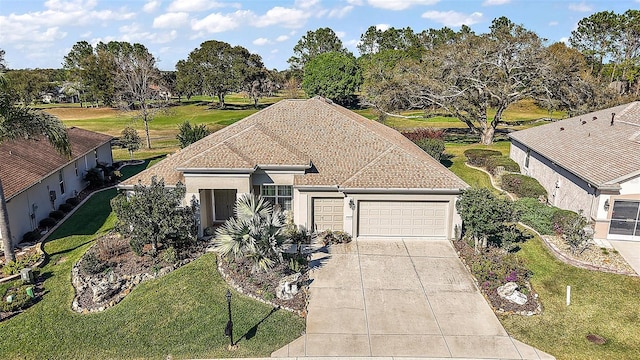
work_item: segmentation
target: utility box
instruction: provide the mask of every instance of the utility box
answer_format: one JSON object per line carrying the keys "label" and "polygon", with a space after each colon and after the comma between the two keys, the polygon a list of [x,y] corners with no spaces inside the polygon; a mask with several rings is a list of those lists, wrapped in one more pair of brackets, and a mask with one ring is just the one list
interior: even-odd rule
{"label": "utility box", "polygon": [[35,278],[33,272],[31,268],[25,268],[20,271],[21,276],[21,279],[26,283],[32,284],[35,283]]}

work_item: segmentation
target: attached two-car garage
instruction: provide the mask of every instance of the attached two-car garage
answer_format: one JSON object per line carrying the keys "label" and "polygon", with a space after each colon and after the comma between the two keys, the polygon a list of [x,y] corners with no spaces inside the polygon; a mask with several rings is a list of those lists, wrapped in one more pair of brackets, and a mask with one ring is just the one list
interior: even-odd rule
{"label": "attached two-car garage", "polygon": [[[374,201],[362,200],[357,202],[353,216],[357,218],[357,236],[366,237],[407,237],[436,238],[440,239],[448,238],[447,227],[448,221],[447,217],[450,203],[446,201]],[[315,230],[322,231],[328,229],[336,231],[344,228],[344,198],[313,198],[313,219]]]}

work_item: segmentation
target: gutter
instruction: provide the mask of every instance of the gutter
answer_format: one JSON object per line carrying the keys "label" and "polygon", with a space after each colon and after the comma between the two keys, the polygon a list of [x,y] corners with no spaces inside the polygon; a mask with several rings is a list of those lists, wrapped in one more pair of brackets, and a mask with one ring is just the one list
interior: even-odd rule
{"label": "gutter", "polygon": [[426,194],[448,194],[455,195],[460,194],[462,189],[458,188],[449,189],[441,188],[399,188],[340,188],[339,190],[346,193],[381,193],[379,194],[388,193],[396,194],[401,193]]}

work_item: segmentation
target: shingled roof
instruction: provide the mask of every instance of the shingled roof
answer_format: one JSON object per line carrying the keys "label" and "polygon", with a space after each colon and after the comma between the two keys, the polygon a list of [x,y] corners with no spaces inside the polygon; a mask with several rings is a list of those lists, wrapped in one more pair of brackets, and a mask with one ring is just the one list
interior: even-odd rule
{"label": "shingled roof", "polygon": [[598,188],[616,187],[619,182],[640,174],[640,102],[635,102],[610,108],[532,128],[515,132],[509,135],[511,139],[520,143]]}
{"label": "shingled roof", "polygon": [[0,174],[6,199],[8,200],[60,169],[98,147],[111,141],[112,137],[110,136],[74,127],[70,127],[67,131],[72,150],[72,160],[59,154],[49,142],[43,138],[35,140],[16,140],[6,141],[0,144]]}
{"label": "shingled roof", "polygon": [[152,176],[164,177],[166,185],[184,181],[183,172],[243,170],[250,171],[257,168],[288,166],[307,170],[305,174],[295,176],[294,185],[362,189],[459,189],[468,187],[463,181],[398,132],[384,125],[368,119],[319,97],[305,100],[282,100],[181,150],[148,169],[122,183],[122,187],[139,183],[149,183]]}

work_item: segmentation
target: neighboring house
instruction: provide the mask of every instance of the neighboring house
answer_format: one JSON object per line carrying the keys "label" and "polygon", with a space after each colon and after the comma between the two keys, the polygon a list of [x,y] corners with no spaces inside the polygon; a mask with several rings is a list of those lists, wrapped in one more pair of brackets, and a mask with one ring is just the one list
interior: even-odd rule
{"label": "neighboring house", "polygon": [[640,223],[639,219],[640,199],[640,101],[627,104],[512,133],[510,157],[519,164],[523,173],[537,179],[548,192],[548,202],[557,207],[580,212],[595,223],[595,239],[629,240],[640,241]]}
{"label": "neighboring house", "polygon": [[67,131],[73,154],[70,159],[58,153],[49,142],[43,139],[35,140],[6,141],[0,144],[0,178],[2,182],[9,215],[9,224],[14,244],[18,244],[25,233],[37,228],[39,221],[47,217],[50,212],[56,209],[69,198],[74,197],[89,185],[83,179],[88,169],[95,167],[98,162],[111,165],[112,157],[110,142],[111,136],[71,127]]}
{"label": "neighboring house", "polygon": [[272,105],[189,146],[121,184],[121,188],[130,188],[139,182],[149,184],[152,176],[164,179],[167,186],[181,182],[187,186],[186,204],[194,197],[200,202],[201,229],[232,218],[235,200],[243,193],[259,194],[288,211],[295,224],[319,231],[328,229],[344,231],[358,237],[418,237],[428,239],[446,239],[454,237],[454,226],[461,222],[455,208],[456,198],[467,184],[395,130],[361,116],[322,98],[317,97],[306,100],[284,100]]}

